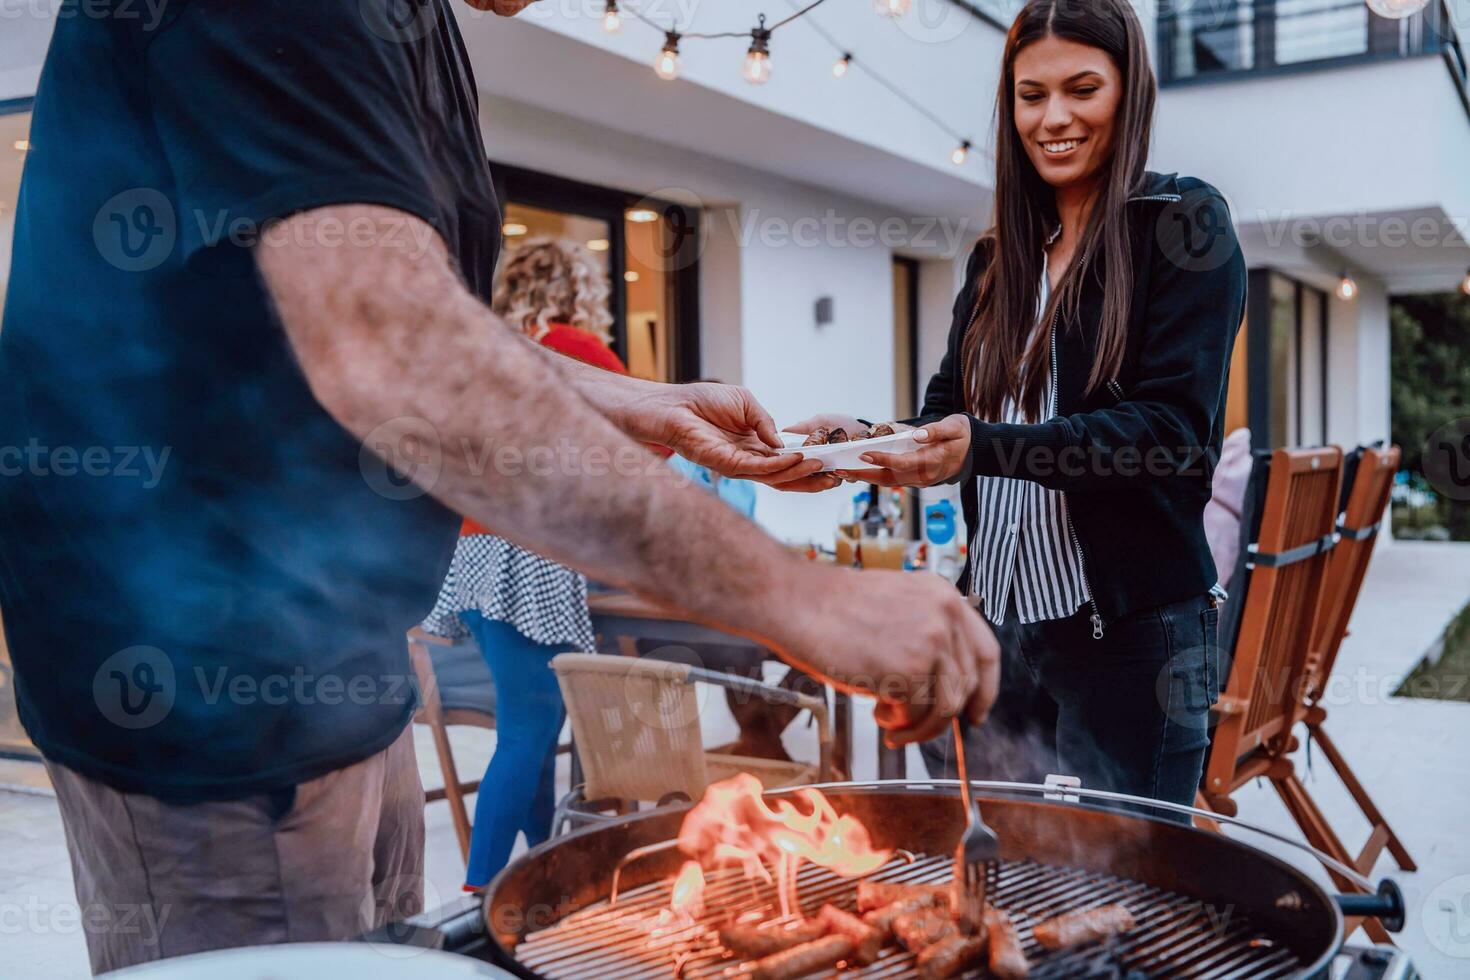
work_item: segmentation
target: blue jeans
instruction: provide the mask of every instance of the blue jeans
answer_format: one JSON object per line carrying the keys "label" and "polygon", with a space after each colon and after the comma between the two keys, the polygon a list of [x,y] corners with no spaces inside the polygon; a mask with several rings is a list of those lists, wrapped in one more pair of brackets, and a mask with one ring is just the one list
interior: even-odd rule
{"label": "blue jeans", "polygon": [[[1210,734],[1209,708],[1217,699],[1221,683],[1217,640],[1218,608],[1208,595],[1137,612],[1106,624],[1103,639],[1093,639],[1089,607],[1066,619],[1020,625],[1013,605],[996,633],[1003,652],[1001,688],[988,724],[966,732],[965,741],[972,778],[1038,782],[1051,771],[1080,777],[1084,788],[1098,789],[1192,805],[1201,777]],[[955,778],[949,736],[922,745],[926,765],[934,778]]]}
{"label": "blue jeans", "polygon": [[497,744],[478,792],[465,883],[482,887],[508,863],[518,833],[523,833],[532,848],[548,839],[555,804],[554,783],[557,741],[565,716],[563,700],[549,661],[562,650],[530,641],[509,624],[488,620],[476,611],[464,611],[459,616],[474,637],[492,673],[496,689]]}

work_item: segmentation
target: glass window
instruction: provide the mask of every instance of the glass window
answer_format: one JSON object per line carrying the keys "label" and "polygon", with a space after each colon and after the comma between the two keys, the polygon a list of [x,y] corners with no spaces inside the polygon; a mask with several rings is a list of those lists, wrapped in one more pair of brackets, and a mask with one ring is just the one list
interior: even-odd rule
{"label": "glass window", "polygon": [[1276,0],[1275,63],[1281,65],[1361,54],[1368,51],[1369,10],[1365,3],[1340,0]]}

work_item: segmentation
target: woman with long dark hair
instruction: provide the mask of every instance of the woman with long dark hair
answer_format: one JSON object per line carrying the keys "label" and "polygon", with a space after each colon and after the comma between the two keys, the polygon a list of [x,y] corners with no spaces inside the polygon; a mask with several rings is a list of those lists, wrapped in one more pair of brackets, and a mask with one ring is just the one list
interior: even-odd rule
{"label": "woman with long dark hair", "polygon": [[[1208,708],[1218,695],[1217,580],[1202,521],[1221,442],[1230,353],[1245,309],[1246,271],[1225,200],[1201,179],[1146,171],[1156,90],[1141,25],[1124,0],[1030,0],[1008,31],[998,94],[994,223],[971,254],[941,368],[929,383],[919,419],[921,449],[909,454],[866,453],[871,468],[839,477],[910,487],[960,481],[971,542],[968,567],[960,583],[995,626],[1007,653],[1000,696],[988,727],[966,736],[982,768],[992,776],[1032,778],[1055,769],[1082,777],[1083,785],[1180,802],[1193,801],[1208,740]],[[793,428],[857,424],[845,416],[823,416]],[[948,766],[943,745],[925,752],[932,771]]]}

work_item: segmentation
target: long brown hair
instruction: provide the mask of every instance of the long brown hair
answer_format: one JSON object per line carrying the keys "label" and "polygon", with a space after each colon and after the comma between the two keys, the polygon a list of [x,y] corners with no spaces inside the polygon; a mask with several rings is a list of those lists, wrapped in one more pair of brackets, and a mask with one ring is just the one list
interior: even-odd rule
{"label": "long brown hair", "polygon": [[[1104,304],[1088,386],[1089,393],[1117,374],[1123,358],[1133,274],[1125,211],[1127,198],[1142,185],[1151,136],[1156,87],[1141,26],[1127,0],[1028,0],[1008,31],[996,104],[997,129],[994,226],[986,233],[991,258],[980,279],[973,325],[963,340],[962,351],[971,411],[981,418],[998,420],[1009,396],[1032,418],[1041,417],[1053,325],[1058,309],[1068,321],[1076,318],[1082,284],[1101,258]],[[1032,165],[1016,127],[1014,112],[1015,58],[1023,48],[1050,35],[1100,49],[1110,56],[1122,77],[1123,92],[1117,110],[1113,150],[1103,169],[1077,252],[1043,314],[1041,330],[1032,330],[1039,297],[1043,242],[1057,220],[1055,193]]]}

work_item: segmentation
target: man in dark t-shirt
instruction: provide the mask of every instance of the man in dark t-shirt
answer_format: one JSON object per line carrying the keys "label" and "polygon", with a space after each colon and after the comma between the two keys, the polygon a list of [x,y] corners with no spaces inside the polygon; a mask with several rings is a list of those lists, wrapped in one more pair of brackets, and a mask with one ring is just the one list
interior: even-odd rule
{"label": "man in dark t-shirt", "polygon": [[[720,385],[671,386],[603,376],[524,343],[487,311],[501,225],[478,123],[477,92],[448,0],[174,0],[153,21],[118,9],[59,18],[35,103],[0,344],[0,595],[22,720],[56,783],[82,906],[141,926],[86,931],[95,970],[232,944],[346,937],[416,908],[422,894],[422,795],[406,730],[416,703],[403,633],[430,609],[464,513],[526,546],[759,639],[806,669],[850,690],[882,689],[881,720],[899,743],[928,738],[961,710],[978,720],[994,695],[994,644],[983,624],[944,583],[926,576],[862,576],[801,562],[725,507],[675,480],[638,443],[660,443],[717,472],[805,490],[831,486],[812,461],[772,454],[775,426],[744,389]],[[513,14],[526,0],[476,0],[474,6]]]}

